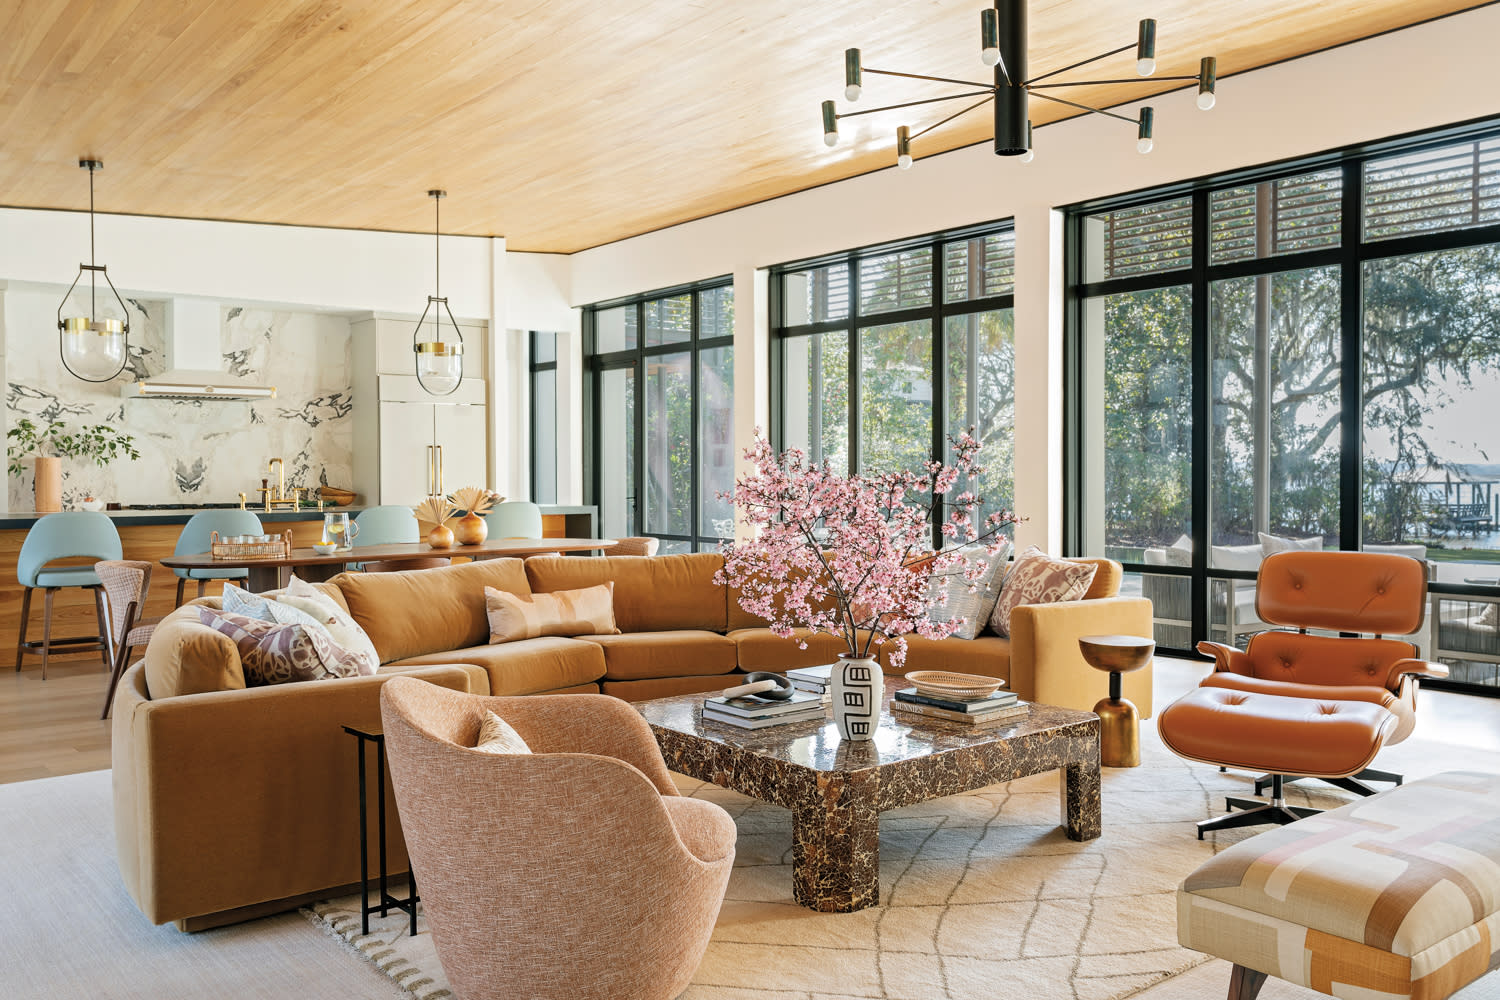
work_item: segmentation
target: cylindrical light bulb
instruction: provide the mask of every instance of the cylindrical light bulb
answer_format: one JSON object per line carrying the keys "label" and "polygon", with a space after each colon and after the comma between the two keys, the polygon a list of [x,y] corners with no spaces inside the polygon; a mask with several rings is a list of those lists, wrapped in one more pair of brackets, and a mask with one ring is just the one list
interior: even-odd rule
{"label": "cylindrical light bulb", "polygon": [[858,100],[862,92],[862,74],[860,50],[856,48],[846,49],[845,58],[846,80],[845,96],[847,100],[853,102]]}
{"label": "cylindrical light bulb", "polygon": [[1142,154],[1150,153],[1153,148],[1154,109],[1148,106],[1141,108],[1138,121],[1138,132],[1137,151]]}
{"label": "cylindrical light bulb", "polygon": [[837,123],[837,116],[834,102],[829,100],[822,102],[823,139],[826,146],[831,147],[835,146],[838,140]]}
{"label": "cylindrical light bulb", "polygon": [[1199,85],[1199,91],[1196,99],[1198,108],[1202,110],[1210,110],[1216,103],[1215,91],[1216,87],[1216,57],[1204,57],[1200,62]]}
{"label": "cylindrical light bulb", "polygon": [[1137,151],[1142,154],[1148,154],[1154,149],[1154,141],[1150,138],[1142,138],[1137,140]]}
{"label": "cylindrical light bulb", "polygon": [[1029,149],[1019,157],[1019,162],[1023,163],[1031,163],[1034,159],[1034,150]]}
{"label": "cylindrical light bulb", "polygon": [[897,132],[897,163],[899,168],[905,170],[910,169],[913,163],[910,148],[909,126],[899,126]]}
{"label": "cylindrical light bulb", "polygon": [[1137,71],[1140,76],[1149,76],[1154,73],[1156,65],[1155,60],[1156,24],[1155,19],[1142,19],[1139,23],[1137,54]]}
{"label": "cylindrical light bulb", "polygon": [[998,64],[1000,57],[998,37],[998,30],[997,11],[992,7],[987,7],[981,11],[981,34],[982,38],[981,55],[981,61],[986,66],[992,67]]}

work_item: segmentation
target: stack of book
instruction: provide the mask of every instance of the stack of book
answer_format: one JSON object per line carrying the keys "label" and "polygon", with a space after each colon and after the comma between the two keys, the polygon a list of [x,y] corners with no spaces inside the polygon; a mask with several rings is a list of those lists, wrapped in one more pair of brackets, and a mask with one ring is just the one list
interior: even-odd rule
{"label": "stack of book", "polygon": [[785,671],[785,675],[792,683],[795,690],[811,692],[818,695],[826,701],[829,697],[833,664],[826,664],[810,667],[796,668]]}
{"label": "stack of book", "polygon": [[897,690],[890,706],[892,712],[937,719],[969,725],[979,725],[1013,718],[1028,712],[1028,705],[1018,700],[1014,692],[1002,690],[981,698],[968,700],[929,696],[913,687]]}
{"label": "stack of book", "polygon": [[724,723],[747,729],[759,729],[777,725],[808,721],[820,721],[824,719],[824,699],[820,695],[804,691],[794,691],[790,699],[777,701],[752,695],[733,698],[713,697],[704,699],[702,714],[703,720]]}

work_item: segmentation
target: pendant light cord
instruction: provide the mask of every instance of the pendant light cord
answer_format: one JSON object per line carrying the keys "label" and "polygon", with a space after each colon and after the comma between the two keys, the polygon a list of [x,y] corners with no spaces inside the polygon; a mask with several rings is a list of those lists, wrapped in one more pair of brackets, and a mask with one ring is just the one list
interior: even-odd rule
{"label": "pendant light cord", "polygon": [[[90,265],[92,269],[96,264],[95,237],[95,220],[94,176],[95,168],[91,162],[88,168],[90,183]],[[90,270],[90,325],[94,326],[97,313],[96,298],[97,294],[96,279],[97,272]]]}

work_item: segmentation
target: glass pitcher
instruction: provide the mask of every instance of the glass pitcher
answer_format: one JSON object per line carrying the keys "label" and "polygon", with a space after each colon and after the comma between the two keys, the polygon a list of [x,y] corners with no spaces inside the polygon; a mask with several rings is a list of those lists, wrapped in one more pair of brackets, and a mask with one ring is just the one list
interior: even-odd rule
{"label": "glass pitcher", "polygon": [[325,513],[321,542],[334,545],[337,551],[349,550],[359,530],[357,523],[352,522],[350,516],[346,511],[339,513]]}

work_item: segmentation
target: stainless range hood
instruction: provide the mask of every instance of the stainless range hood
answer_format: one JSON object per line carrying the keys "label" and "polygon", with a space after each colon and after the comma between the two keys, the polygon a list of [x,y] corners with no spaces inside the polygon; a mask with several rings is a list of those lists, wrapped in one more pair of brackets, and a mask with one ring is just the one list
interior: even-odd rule
{"label": "stainless range hood", "polygon": [[221,322],[219,303],[211,300],[173,299],[166,303],[165,330],[167,370],[159,375],[123,385],[120,392],[124,398],[256,400],[276,397],[276,387],[258,384],[223,370],[219,339]]}

